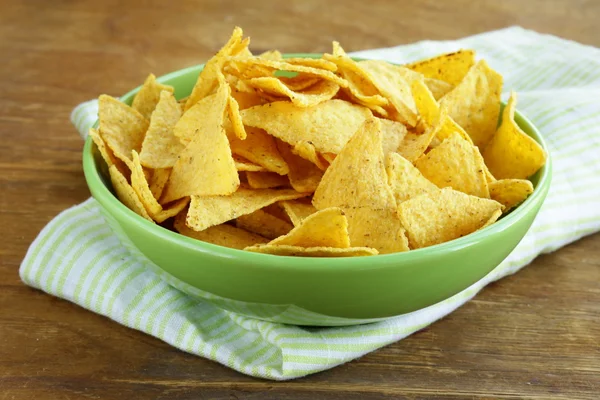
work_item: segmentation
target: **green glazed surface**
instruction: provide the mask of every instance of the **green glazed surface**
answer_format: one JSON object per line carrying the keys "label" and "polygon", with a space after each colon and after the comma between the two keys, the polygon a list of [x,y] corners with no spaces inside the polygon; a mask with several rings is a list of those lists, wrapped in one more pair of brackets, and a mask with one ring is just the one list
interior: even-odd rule
{"label": "green glazed surface", "polygon": [[[88,137],[83,152],[83,163],[86,180],[93,196],[98,202],[112,229],[130,249],[148,259],[148,266],[177,288],[227,309],[253,317],[279,322],[309,325],[338,325],[362,323],[415,311],[443,300],[463,290],[489,273],[515,248],[530,227],[548,192],[551,180],[551,160],[531,178],[536,190],[524,203],[496,223],[484,229],[456,240],[427,248],[394,254],[352,258],[300,258],[276,256],[241,251],[198,241],[170,231],[143,219],[127,208],[113,195],[104,162],[99,156],[93,142]],[[203,66],[194,66],[163,76],[158,81],[174,86],[177,99],[189,95]],[[548,150],[539,132],[524,116],[517,112],[514,117],[523,130]],[[123,101],[130,104],[139,87],[122,97]],[[313,56],[317,55],[295,54],[290,56]]]}

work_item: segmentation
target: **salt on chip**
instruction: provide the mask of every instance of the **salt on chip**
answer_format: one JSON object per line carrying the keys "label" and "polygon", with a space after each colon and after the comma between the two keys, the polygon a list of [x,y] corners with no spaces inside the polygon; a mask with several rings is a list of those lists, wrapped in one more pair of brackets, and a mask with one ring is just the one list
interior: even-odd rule
{"label": "salt on chip", "polygon": [[185,213],[181,213],[175,218],[174,227],[180,234],[188,237],[209,243],[230,248],[242,250],[247,247],[257,244],[267,243],[269,240],[261,236],[230,225],[225,224],[213,226],[199,232],[189,228],[185,223]]}
{"label": "salt on chip", "polygon": [[398,212],[403,224],[407,231],[411,248],[416,249],[426,247],[456,239],[476,231],[488,223],[492,216],[497,216],[497,212],[502,209],[502,205],[496,201],[472,196],[449,188],[445,188],[439,191],[428,193],[415,197],[398,205]]}
{"label": "salt on chip", "polygon": [[[223,125],[229,93],[229,86],[223,81],[217,92],[210,96],[204,98],[187,112],[193,111],[197,107],[203,108],[202,112],[194,113],[207,118],[190,121],[196,131],[187,147],[182,151],[173,168],[169,180],[160,201],[165,203],[192,195],[224,195],[232,193],[238,188],[240,182],[229,144]],[[182,119],[189,113],[185,113]]]}
{"label": "salt on chip", "polygon": [[427,179],[421,173],[413,164],[397,153],[388,153],[386,161],[386,170],[389,182],[395,197],[397,205],[413,197],[426,193],[439,191],[438,187]]}
{"label": "salt on chip", "polygon": [[289,172],[289,168],[284,159],[277,149],[276,139],[265,132],[264,130],[252,127],[246,127],[246,132],[247,136],[245,140],[241,140],[234,135],[230,134],[228,136],[232,152],[236,155],[240,156],[254,164],[259,165],[269,171],[275,172],[281,175],[285,175]]}
{"label": "salt on chip", "polygon": [[238,227],[257,234],[269,239],[274,239],[280,236],[285,235],[293,229],[293,225],[288,222],[270,214],[262,210],[257,210],[252,213],[240,216],[236,220],[236,226]]}
{"label": "salt on chip", "polygon": [[472,50],[458,50],[460,51],[441,55],[409,64],[405,67],[422,74],[426,77],[441,80],[453,85],[458,85],[464,78],[471,68],[475,63],[475,52]]}
{"label": "salt on chip", "polygon": [[529,177],[539,170],[546,162],[546,154],[543,148],[532,138],[523,132],[516,122],[514,118],[516,103],[516,95],[513,91],[503,112],[501,124],[494,136],[483,152],[483,156],[487,165],[494,176],[499,179],[525,179]]}
{"label": "salt on chip", "polygon": [[174,135],[173,131],[182,114],[180,106],[171,92],[166,91],[162,91],[158,102],[151,117],[149,126],[142,144],[140,153],[139,154],[142,165],[151,168],[169,168],[173,166],[178,156],[185,147],[179,138]]}
{"label": "salt on chip", "polygon": [[378,255],[377,249],[363,247],[337,248],[323,247],[306,247],[283,245],[270,245],[263,245],[246,247],[244,250],[252,252],[275,255],[282,256],[305,257],[352,257]]}
{"label": "salt on chip", "polygon": [[349,225],[349,233],[352,246],[376,248],[380,253],[390,253],[409,250],[404,230],[396,212],[396,202],[388,182],[384,162],[381,134],[381,124],[376,118],[369,118],[358,130],[328,168],[314,194],[312,203],[319,210],[331,207],[339,207],[345,212]]}
{"label": "salt on chip", "polygon": [[299,192],[311,193],[315,191],[323,176],[323,171],[313,163],[293,153],[292,150],[288,144],[282,141],[277,141],[277,147],[281,155],[289,168],[288,174],[289,182],[294,189]]}
{"label": "salt on chip", "polygon": [[147,78],[137,94],[135,96],[132,102],[132,108],[139,112],[148,120],[150,120],[151,116],[161,97],[161,92],[166,91],[173,94],[175,89],[171,86],[162,84],[156,81],[156,77],[151,73]]}
{"label": "salt on chip", "polygon": [[415,165],[426,178],[440,188],[449,187],[467,194],[485,198],[489,198],[489,190],[487,184],[487,180],[483,168],[483,161],[480,156],[477,149],[455,132],[454,134],[426,154],[415,161]]}
{"label": "salt on chip", "polygon": [[367,108],[359,106],[340,100],[335,99],[326,101],[309,108],[303,108],[286,101],[276,102],[243,110],[241,114],[245,125],[264,129],[270,134],[292,145],[292,146],[301,141],[310,141],[318,152],[328,152],[338,154],[346,143],[371,114]]}
{"label": "salt on chip", "polygon": [[130,209],[147,220],[152,221],[140,199],[132,187],[127,181],[127,180],[114,164],[108,168],[109,170],[112,186],[117,196],[122,203]]}
{"label": "salt on chip", "polygon": [[280,187],[289,185],[289,181],[287,177],[278,174],[273,172],[255,172],[248,171],[246,174],[247,181],[249,186],[254,189],[263,189]]}
{"label": "salt on chip", "polygon": [[249,214],[257,210],[265,207],[278,201],[295,199],[306,196],[306,193],[299,193],[292,189],[251,189],[240,187],[238,190],[228,196],[191,196],[191,200],[186,222],[188,226],[197,231],[201,231],[211,226],[218,225],[243,215]]}
{"label": "salt on chip", "polygon": [[333,98],[339,89],[339,86],[334,82],[322,80],[310,87],[301,91],[295,91],[286,86],[281,80],[276,77],[260,77],[247,80],[246,83],[251,86],[262,91],[273,94],[277,96],[289,98],[297,107],[311,107],[329,99]]}
{"label": "salt on chip", "polygon": [[515,207],[524,201],[534,190],[532,183],[528,180],[520,179],[500,179],[489,184],[490,194],[490,198],[504,205],[506,211],[507,211]]}
{"label": "salt on chip", "polygon": [[140,113],[129,106],[110,96],[104,95],[99,96],[99,130],[100,135],[106,144],[112,151],[115,156],[124,162],[129,166],[131,163],[131,151],[134,150],[139,152],[149,124],[147,120]]}
{"label": "salt on chip", "polygon": [[471,68],[464,78],[455,88],[440,99],[440,106],[447,109],[448,115],[470,135],[474,144],[483,149],[492,138],[496,130],[500,109],[500,97],[502,90],[503,80],[502,76],[488,66],[485,60],[481,60]]}
{"label": "salt on chip", "polygon": [[296,200],[284,201],[280,203],[294,226],[300,225],[304,219],[318,211],[310,202],[303,201],[303,199]]}

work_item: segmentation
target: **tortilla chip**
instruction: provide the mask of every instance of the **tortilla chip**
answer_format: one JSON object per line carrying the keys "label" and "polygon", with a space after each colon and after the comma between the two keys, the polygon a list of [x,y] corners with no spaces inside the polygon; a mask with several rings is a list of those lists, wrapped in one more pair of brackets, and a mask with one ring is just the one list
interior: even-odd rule
{"label": "tortilla chip", "polygon": [[489,187],[490,191],[490,197],[494,200],[505,206],[505,212],[515,207],[524,201],[534,190],[532,183],[528,180],[518,179],[502,179],[494,182],[490,183]]}
{"label": "tortilla chip", "polygon": [[151,217],[158,223],[161,223],[168,219],[173,217],[179,214],[188,204],[190,200],[190,197],[185,197],[168,204],[163,207],[161,211]]}
{"label": "tortilla chip", "polygon": [[483,161],[480,156],[477,149],[458,134],[456,132],[438,146],[422,157],[415,161],[415,165],[423,175],[426,178],[440,188],[451,187],[456,190],[472,195],[484,198],[489,198],[489,192],[487,184],[487,180],[483,168]]}
{"label": "tortilla chip", "polygon": [[395,197],[397,205],[413,197],[426,193],[440,191],[437,186],[425,178],[417,168],[411,163],[400,155],[396,153],[388,153],[386,161],[386,170],[389,182]]}
{"label": "tortilla chip", "polygon": [[141,151],[139,155],[143,166],[151,168],[169,168],[173,166],[178,156],[185,147],[179,138],[174,135],[173,130],[176,124],[179,120],[182,114],[180,107],[172,93],[167,91],[162,91],[158,102],[150,120],[150,124],[142,144]]}
{"label": "tortilla chip", "polygon": [[268,243],[267,239],[239,228],[225,224],[213,226],[203,231],[199,232],[193,230],[186,226],[185,221],[186,213],[181,213],[175,218],[174,227],[180,234],[188,237],[217,245],[241,250],[247,247],[257,244]]}
{"label": "tortilla chip", "polygon": [[164,168],[162,169],[157,169],[153,170],[149,182],[150,191],[155,199],[160,199],[165,186],[170,176],[171,172],[171,168]]}
{"label": "tortilla chip", "polygon": [[239,105],[234,97],[230,95],[228,101],[228,105],[227,110],[229,118],[229,122],[231,123],[232,129],[236,137],[242,140],[246,139],[246,132],[242,122]]}
{"label": "tortilla chip", "polygon": [[269,239],[274,239],[280,236],[285,235],[293,229],[293,225],[286,221],[280,219],[262,210],[257,210],[249,214],[240,216],[236,220],[236,225],[237,227],[257,234]]}
{"label": "tortilla chip", "polygon": [[251,79],[245,82],[255,88],[260,90],[277,96],[289,98],[297,107],[311,107],[330,99],[338,92],[339,86],[334,82],[322,80],[310,87],[302,91],[295,91],[289,88],[279,79],[275,77],[260,77]]}
{"label": "tortilla chip", "polygon": [[138,196],[141,202],[148,213],[152,217],[162,211],[162,207],[153,195],[149,187],[138,153],[134,150],[132,150],[132,162],[133,168],[131,174],[131,185]]}
{"label": "tortilla chip", "polygon": [[501,216],[503,211],[502,210],[498,210],[494,212],[488,220],[479,230],[480,230],[489,226],[496,222],[500,216]]}
{"label": "tortilla chip", "polygon": [[242,157],[238,156],[234,154],[233,157],[236,168],[239,172],[244,171],[261,172],[266,170],[265,168],[259,165],[254,164],[247,160]]}
{"label": "tortilla chip", "polygon": [[99,131],[100,135],[115,156],[130,166],[131,162],[131,150],[139,152],[149,124],[147,120],[137,111],[118,100],[112,97],[102,94],[99,98]]}
{"label": "tortilla chip", "polygon": [[257,93],[253,92],[250,93],[237,90],[231,90],[231,95],[235,100],[238,104],[239,110],[243,110],[254,106],[261,105],[265,103],[264,99],[260,97]]}
{"label": "tortilla chip", "polygon": [[414,80],[411,85],[411,89],[416,108],[422,120],[426,127],[435,125],[439,119],[440,113],[440,109],[438,104],[432,93],[423,80]]}
{"label": "tortilla chip", "polygon": [[384,154],[388,154],[390,152],[395,152],[399,148],[407,134],[407,129],[402,123],[395,121],[384,119],[380,119],[382,131],[382,146]]}
{"label": "tortilla chip", "polygon": [[376,118],[370,118],[363,124],[326,171],[313,197],[313,205],[319,210],[331,207],[339,207],[345,212],[349,225],[349,233],[352,246],[362,246],[375,248],[381,253],[389,253],[408,250],[405,234],[397,214],[394,196],[388,183],[384,163],[381,134],[381,124]]}
{"label": "tortilla chip", "polygon": [[264,207],[262,210],[274,216],[291,224],[292,222],[284,209],[282,203],[284,202],[277,202]]}
{"label": "tortilla chip", "polygon": [[445,188],[439,191],[428,193],[415,197],[398,205],[398,211],[403,224],[407,231],[411,248],[416,249],[446,242],[469,234],[481,228],[502,208],[501,204],[493,200],[471,196],[449,188]]}
{"label": "tortilla chip", "polygon": [[336,64],[332,62],[322,58],[318,59],[311,58],[295,57],[290,57],[292,58],[287,58],[283,60],[287,63],[296,65],[300,65],[314,68],[328,70],[326,71],[336,72],[337,68]]}
{"label": "tortilla chip", "polygon": [[277,147],[281,155],[289,168],[288,175],[289,181],[291,185],[296,191],[306,193],[313,193],[316,189],[323,175],[322,170],[318,168],[315,164],[293,153],[291,148],[287,143],[277,140]]}
{"label": "tortilla chip", "polygon": [[100,154],[106,163],[108,168],[109,166],[116,165],[119,170],[123,175],[129,172],[129,171],[125,166],[122,161],[115,157],[111,150],[106,146],[106,144],[96,129],[90,128],[87,135],[91,136],[93,141],[96,145]]}
{"label": "tortilla chip", "polygon": [[241,187],[235,192],[228,196],[191,196],[191,201],[186,222],[188,226],[197,231],[201,231],[211,226],[218,225],[263,208],[278,201],[296,199],[307,195],[304,193],[299,193],[291,189],[250,189]]}
{"label": "tortilla chip", "polygon": [[539,170],[546,162],[546,154],[543,148],[532,138],[523,132],[514,119],[514,115],[516,104],[516,94],[513,92],[503,112],[502,122],[500,126],[490,142],[483,152],[485,162],[494,176],[499,179],[525,179],[529,177]]}
{"label": "tortilla chip", "polygon": [[261,129],[250,127],[246,127],[247,136],[245,140],[241,140],[233,135],[229,134],[229,142],[233,153],[246,159],[254,164],[259,165],[270,171],[275,172],[281,175],[285,175],[289,172],[289,168],[281,154],[278,151],[275,138],[271,136]]}
{"label": "tortilla chip", "polygon": [[299,75],[295,77],[287,77],[283,76],[277,77],[285,86],[291,90],[296,92],[304,90],[322,81],[318,78],[314,77],[308,77]]}
{"label": "tortilla chip", "polygon": [[152,221],[140,199],[134,190],[120,171],[119,171],[115,165],[111,165],[109,169],[110,176],[113,188],[119,200],[130,209],[147,220]]}
{"label": "tortilla chip", "polygon": [[223,66],[229,57],[237,54],[243,51],[248,46],[248,40],[242,40],[243,32],[241,28],[236,27],[233,32],[231,37],[227,43],[221,48],[217,54],[206,63],[203,69],[200,73],[197,81],[184,107],[185,112],[198,102],[212,93],[219,85],[219,80],[218,75],[221,73]]}
{"label": "tortilla chip", "polygon": [[192,129],[196,131],[191,141],[181,153],[172,170],[171,175],[161,199],[162,204],[184,197],[195,195],[224,195],[232,193],[238,188],[240,181],[223,126],[223,122],[229,96],[229,86],[223,81],[217,92],[201,100],[184,115],[175,127],[175,134],[181,122],[190,112],[199,119],[188,121],[185,130]]}
{"label": "tortilla chip", "polygon": [[452,90],[454,86],[444,81],[430,78],[424,78],[424,82],[431,92],[436,101],[443,97],[446,94]]}
{"label": "tortilla chip", "polygon": [[287,177],[271,172],[247,172],[246,175],[249,186],[254,189],[263,189],[280,187],[289,185],[289,181]]}
{"label": "tortilla chip", "polygon": [[306,141],[311,142],[317,152],[328,152],[338,154],[350,138],[371,114],[368,109],[340,100],[329,100],[313,107],[307,108],[298,107],[290,102],[276,102],[250,108],[242,111],[242,117],[245,125],[264,129],[270,134],[294,146],[300,141]]}
{"label": "tortilla chip", "polygon": [[271,50],[261,53],[256,57],[271,60],[280,60],[283,58],[281,53],[279,51],[275,50]]}
{"label": "tortilla chip", "polygon": [[329,163],[317,152],[314,146],[311,142],[302,140],[297,142],[292,149],[293,153],[311,162],[323,171],[329,167]]}
{"label": "tortilla chip", "polygon": [[364,247],[339,248],[317,247],[310,247],[308,248],[296,246],[282,245],[270,245],[263,245],[246,247],[244,250],[254,252],[282,256],[307,257],[352,257],[377,255],[378,253],[376,249]]}
{"label": "tortilla chip", "polygon": [[503,77],[491,69],[485,61],[481,60],[471,68],[462,81],[451,91],[440,100],[440,106],[446,108],[450,117],[470,135],[474,144],[483,149],[491,139],[496,130],[500,109],[500,96],[502,91]]}
{"label": "tortilla chip", "polygon": [[400,145],[397,150],[399,154],[412,163],[419,158],[425,152],[432,140],[437,134],[440,128],[439,124],[438,126],[428,127],[424,134],[419,134],[412,132],[408,132],[404,137]]}
{"label": "tortilla chip", "polygon": [[157,105],[160,99],[162,90],[172,94],[174,93],[174,88],[171,86],[162,84],[156,81],[156,77],[152,74],[149,74],[139,91],[135,96],[132,102],[132,108],[139,112],[145,119],[150,120],[151,116]]}
{"label": "tortilla chip", "polygon": [[317,209],[309,202],[300,199],[298,200],[284,201],[280,203],[294,226],[299,226],[305,218],[317,212]]}
{"label": "tortilla chip", "polygon": [[444,81],[452,85],[458,85],[465,77],[471,68],[475,63],[475,52],[472,50],[460,50],[456,52],[440,55],[435,57],[409,64],[405,67],[422,74],[426,77]]}

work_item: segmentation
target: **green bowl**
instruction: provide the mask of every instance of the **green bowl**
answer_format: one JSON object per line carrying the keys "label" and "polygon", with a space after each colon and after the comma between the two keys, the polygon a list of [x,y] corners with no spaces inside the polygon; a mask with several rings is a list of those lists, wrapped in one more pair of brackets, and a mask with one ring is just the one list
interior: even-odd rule
{"label": "green bowl", "polygon": [[[482,278],[502,262],[521,240],[530,227],[549,190],[551,178],[551,160],[531,178],[536,190],[525,202],[493,225],[464,237],[439,245],[403,253],[353,258],[295,258],[247,252],[223,247],[188,238],[147,221],[130,210],[113,195],[105,164],[89,137],[83,150],[83,164],[86,180],[93,196],[100,205],[107,222],[130,250],[139,255],[141,261],[179,290],[228,310],[251,317],[282,323],[327,326],[361,324],[415,311],[442,301],[460,292]],[[174,86],[177,99],[188,96],[203,66],[194,66],[157,78],[160,82]],[[522,129],[548,150],[539,132],[527,118],[516,111],[515,118]],[[139,87],[120,98],[129,105]],[[287,56],[316,56],[303,54]]]}

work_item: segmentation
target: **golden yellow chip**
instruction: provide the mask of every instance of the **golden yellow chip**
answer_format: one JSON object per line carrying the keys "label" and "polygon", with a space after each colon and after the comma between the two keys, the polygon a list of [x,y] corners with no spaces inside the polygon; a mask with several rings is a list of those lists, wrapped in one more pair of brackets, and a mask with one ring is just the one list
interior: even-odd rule
{"label": "golden yellow chip", "polygon": [[270,214],[262,210],[257,210],[249,214],[240,216],[236,220],[236,225],[237,227],[257,234],[269,239],[274,239],[280,236],[285,235],[293,229],[293,225],[288,222]]}
{"label": "golden yellow chip", "polygon": [[277,202],[264,207],[262,210],[276,217],[289,223],[293,223],[289,217],[284,209],[282,203],[284,202]]}
{"label": "golden yellow chip", "polygon": [[500,179],[489,184],[490,193],[490,197],[494,200],[504,205],[506,211],[507,211],[515,207],[525,200],[534,190],[532,183],[528,180],[518,179]]}
{"label": "golden yellow chip", "polygon": [[111,165],[109,169],[110,176],[113,188],[117,196],[122,203],[130,209],[147,220],[152,221],[137,194],[120,171],[119,171],[115,165]]}
{"label": "golden yellow chip", "polygon": [[231,90],[231,96],[235,99],[238,104],[239,110],[243,110],[257,105],[261,105],[265,103],[264,99],[261,98],[257,93],[253,92],[250,93],[237,90]]}
{"label": "golden yellow chip", "polygon": [[185,197],[168,204],[163,207],[161,211],[151,217],[158,223],[161,223],[168,219],[177,215],[187,206],[190,200],[190,197]]}
{"label": "golden yellow chip", "polygon": [[227,109],[230,122],[232,126],[232,131],[234,132],[235,136],[242,140],[246,139],[247,135],[241,119],[240,110],[239,105],[234,97],[230,95],[228,99],[228,105]]}
{"label": "golden yellow chip", "polygon": [[359,106],[340,100],[330,100],[309,108],[301,108],[288,101],[276,102],[250,108],[242,111],[242,117],[245,125],[261,128],[270,134],[294,146],[297,142],[304,141],[311,142],[316,150],[322,153],[326,152],[338,154],[347,142],[371,113],[367,108]]}
{"label": "golden yellow chip", "polygon": [[480,230],[495,223],[502,214],[503,211],[501,210],[496,210],[490,217],[486,223],[478,230]]}
{"label": "golden yellow chip", "polygon": [[132,150],[132,162],[133,168],[131,174],[131,185],[138,196],[144,207],[150,216],[153,217],[161,211],[162,211],[162,207],[154,197],[151,191],[145,175],[143,167],[142,167],[138,153],[134,150]]}
{"label": "golden yellow chip", "polygon": [[165,186],[170,176],[171,168],[164,168],[158,169],[153,170],[150,178],[149,183],[150,190],[153,195],[154,199],[160,199]]}
{"label": "golden yellow chip", "polygon": [[500,96],[502,91],[503,77],[490,68],[485,61],[481,60],[471,68],[462,81],[450,92],[440,99],[440,106],[446,108],[450,117],[470,135],[474,144],[483,149],[491,139],[497,127],[500,108]]}
{"label": "golden yellow chip", "polygon": [[397,205],[411,198],[425,193],[439,191],[438,187],[424,177],[421,173],[414,165],[397,153],[388,153],[386,161],[386,170],[389,182],[395,197]]}
{"label": "golden yellow chip", "polygon": [[279,51],[275,50],[270,50],[262,53],[257,56],[257,57],[270,60],[280,60],[283,58],[282,55]]}
{"label": "golden yellow chip", "polygon": [[424,78],[424,82],[431,92],[436,101],[438,100],[453,89],[455,85],[452,85],[444,81],[430,78]]}
{"label": "golden yellow chip", "polygon": [[320,169],[313,163],[293,153],[289,145],[282,141],[277,141],[277,147],[279,151],[289,168],[288,175],[289,181],[292,187],[298,192],[313,193],[316,189],[323,175],[323,171]]}
{"label": "golden yellow chip", "polygon": [[158,102],[150,120],[150,124],[142,144],[141,151],[139,155],[143,166],[151,168],[169,168],[173,166],[178,156],[185,147],[179,138],[174,135],[173,130],[180,118],[182,113],[180,107],[172,93],[166,91],[162,91]]}
{"label": "golden yellow chip", "polygon": [[92,138],[93,141],[96,145],[100,154],[106,163],[108,167],[113,165],[117,165],[118,169],[123,173],[128,172],[125,168],[121,167],[123,163],[113,155],[112,151],[108,148],[99,133],[96,129],[90,128],[88,133]]}
{"label": "golden yellow chip", "polygon": [[284,201],[280,203],[294,226],[299,226],[305,218],[317,212],[317,210],[310,202],[300,199],[296,200]]}
{"label": "golden yellow chip", "polygon": [[362,246],[375,248],[381,253],[389,253],[409,250],[402,225],[397,215],[395,199],[387,180],[387,175],[384,165],[381,134],[381,124],[376,118],[370,118],[363,124],[326,171],[313,197],[313,205],[319,210],[331,207],[340,207],[348,218],[350,239],[352,246]]}
{"label": "golden yellow chip", "polygon": [[419,134],[410,131],[405,135],[397,151],[400,155],[411,162],[413,162],[419,158],[425,151],[428,147],[440,128],[439,126],[434,126],[426,129],[425,133]]}
{"label": "golden yellow chip", "polygon": [[239,172],[245,171],[260,172],[265,171],[267,170],[263,167],[255,164],[245,159],[244,158],[234,154],[233,157],[236,168]]}
{"label": "golden yellow chip", "polygon": [[271,172],[250,172],[250,171],[246,173],[247,181],[250,187],[254,189],[263,189],[280,187],[289,185],[289,181],[287,177]]}
{"label": "golden yellow chip", "polygon": [[484,198],[489,198],[489,193],[486,176],[483,169],[483,162],[476,148],[471,144],[464,140],[459,134],[455,133],[438,146],[427,153],[427,154],[415,161],[415,165],[426,178],[440,188],[449,187],[468,194]]}
{"label": "golden yellow chip", "polygon": [[275,172],[281,175],[285,175],[290,171],[284,159],[278,151],[275,138],[267,134],[264,130],[251,127],[246,127],[247,136],[245,140],[241,140],[233,135],[229,134],[229,141],[232,152],[236,155],[240,156],[254,164],[259,165],[270,171]]}
{"label": "golden yellow chip", "polygon": [[500,126],[490,142],[483,152],[484,159],[492,174],[499,179],[525,179],[529,177],[539,170],[546,163],[546,154],[542,147],[533,139],[522,131],[515,121],[514,116],[516,104],[516,94],[513,92],[503,112],[502,121]]}
{"label": "golden yellow chip", "polygon": [[148,120],[150,120],[152,114],[160,99],[162,91],[166,91],[171,94],[173,94],[175,89],[171,86],[162,84],[156,81],[156,77],[151,73],[147,78],[137,94],[135,96],[132,102],[132,108],[136,110]]}
{"label": "golden yellow chip", "polygon": [[390,152],[395,152],[399,148],[407,134],[407,129],[402,123],[395,121],[384,119],[380,119],[382,131],[382,146],[384,154],[388,154]]}
{"label": "golden yellow chip", "polygon": [[[326,162],[330,165],[336,157],[337,155],[333,153],[321,153],[320,155],[323,159]],[[382,124],[383,126],[383,123]]]}
{"label": "golden yellow chip", "polygon": [[198,102],[190,111],[197,107],[204,109],[194,115],[207,116],[203,119],[197,119],[193,128],[197,131],[188,145],[181,153],[174,166],[160,202],[165,203],[192,195],[224,195],[232,193],[238,188],[240,182],[238,174],[231,152],[223,124],[229,93],[229,86],[223,81],[216,93],[205,98]]}
{"label": "golden yellow chip", "polygon": [[377,249],[363,247],[339,248],[317,247],[304,247],[284,245],[270,245],[266,245],[252,246],[244,248],[244,250],[254,252],[282,256],[307,257],[352,257],[378,255]]}
{"label": "golden yellow chip", "polygon": [[149,124],[147,120],[137,111],[118,100],[112,97],[102,94],[99,98],[99,131],[100,135],[106,144],[112,151],[115,156],[130,166],[131,162],[131,151],[135,150],[139,152]]}
{"label": "golden yellow chip", "polygon": [[411,248],[416,249],[446,242],[464,236],[481,228],[502,208],[501,204],[493,200],[476,197],[449,188],[445,188],[439,191],[427,193],[416,197],[399,204],[398,211],[403,224],[407,231]]}
{"label": "golden yellow chip", "polygon": [[228,196],[191,196],[191,200],[186,222],[188,226],[197,231],[201,231],[211,226],[218,225],[263,208],[278,201],[296,199],[308,195],[304,193],[299,193],[292,189],[251,189],[240,187],[237,191]]}
{"label": "golden yellow chip", "polygon": [[301,141],[296,142],[292,150],[293,153],[313,163],[320,169],[324,171],[329,167],[329,163],[318,153],[312,142],[308,141],[301,140]]}
{"label": "golden yellow chip", "polygon": [[309,107],[314,106],[324,101],[331,99],[339,91],[339,86],[334,82],[322,80],[310,87],[301,91],[295,91],[286,86],[281,80],[275,77],[260,77],[247,80],[246,83],[252,87],[273,95],[289,98],[297,107]]}
{"label": "golden yellow chip", "polygon": [[426,77],[441,80],[453,85],[458,85],[464,78],[475,63],[475,52],[472,50],[461,50],[456,52],[446,54],[409,64],[405,67],[422,74]]}
{"label": "golden yellow chip", "polygon": [[316,84],[322,81],[318,78],[310,77],[303,76],[287,77],[282,76],[278,78],[285,86],[291,90],[296,92],[305,90]]}
{"label": "golden yellow chip", "polygon": [[285,62],[290,64],[299,65],[320,69],[322,69],[333,72],[336,72],[337,68],[336,64],[323,58],[319,59],[310,58],[294,57],[284,59]]}
{"label": "golden yellow chip", "polygon": [[220,85],[218,76],[221,72],[225,63],[229,57],[238,54],[248,47],[248,40],[242,40],[243,32],[241,28],[236,27],[233,32],[231,37],[227,43],[220,49],[218,53],[207,62],[198,77],[198,79],[184,107],[185,112],[198,102],[209,95]]}
{"label": "golden yellow chip", "polygon": [[213,244],[240,250],[256,244],[268,243],[267,239],[263,237],[233,226],[225,224],[213,226],[200,232],[192,230],[185,223],[186,213],[179,213],[175,219],[174,228],[182,235]]}

